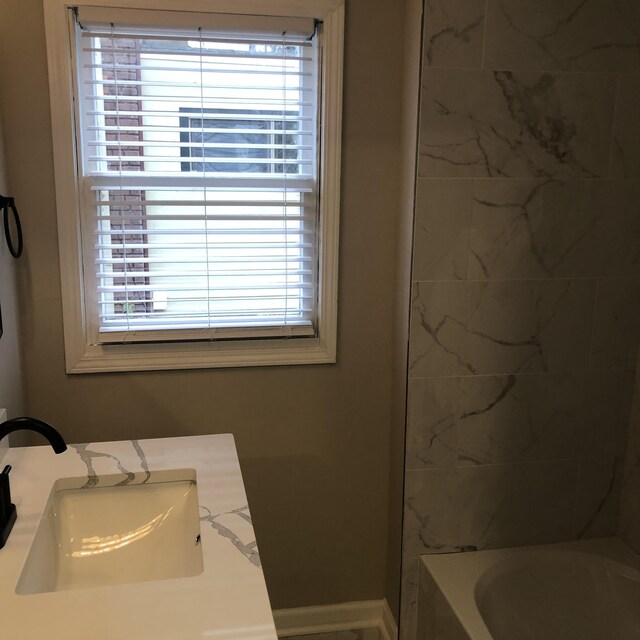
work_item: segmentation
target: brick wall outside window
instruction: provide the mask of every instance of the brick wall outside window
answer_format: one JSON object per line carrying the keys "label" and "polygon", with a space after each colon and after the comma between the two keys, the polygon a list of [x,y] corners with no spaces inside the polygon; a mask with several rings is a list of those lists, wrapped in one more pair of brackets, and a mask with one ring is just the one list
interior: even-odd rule
{"label": "brick wall outside window", "polygon": [[[143,146],[134,143],[142,141],[142,132],[128,127],[142,127],[141,102],[126,97],[141,97],[140,85],[116,84],[120,81],[141,81],[139,40],[102,38],[102,47],[119,49],[118,53],[103,53],[103,76],[105,80],[116,80],[115,84],[105,86],[105,94],[118,96],[118,100],[105,100],[104,109],[110,111],[118,111],[118,115],[105,117],[105,126],[119,126],[119,130],[106,132],[106,141],[131,142],[131,146],[106,146],[107,156],[129,156],[138,157],[143,155]],[[133,292],[115,294],[115,313],[150,312],[152,303],[149,292],[136,291],[138,284],[149,284],[149,278],[143,275],[146,271],[146,263],[125,263],[127,258],[148,258],[148,250],[134,246],[145,242],[145,236],[137,231],[146,228],[145,216],[146,212],[145,190],[129,190],[109,193],[110,204],[109,209],[111,229],[124,233],[112,236],[112,241],[117,244],[126,244],[126,249],[112,249],[112,258],[121,258],[123,263],[113,264],[113,270],[119,272],[140,272],[140,276],[129,276],[126,280],[126,285],[131,285]],[[127,172],[144,170],[144,163],[138,159],[120,163],[116,161],[108,163],[109,170]],[[114,279],[114,285],[125,285],[125,276]],[[125,65],[132,65],[128,70]]]}

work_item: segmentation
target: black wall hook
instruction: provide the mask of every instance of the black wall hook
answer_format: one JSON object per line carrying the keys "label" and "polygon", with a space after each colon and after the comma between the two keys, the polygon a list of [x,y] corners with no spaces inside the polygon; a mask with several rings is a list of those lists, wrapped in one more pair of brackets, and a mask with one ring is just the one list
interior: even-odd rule
{"label": "black wall hook", "polygon": [[[2,210],[4,222],[4,228],[6,241],[10,254],[17,259],[22,255],[23,249],[23,236],[20,218],[13,197],[7,197],[0,195],[0,210]],[[10,210],[12,214],[17,236],[17,248],[12,237],[9,215]]]}

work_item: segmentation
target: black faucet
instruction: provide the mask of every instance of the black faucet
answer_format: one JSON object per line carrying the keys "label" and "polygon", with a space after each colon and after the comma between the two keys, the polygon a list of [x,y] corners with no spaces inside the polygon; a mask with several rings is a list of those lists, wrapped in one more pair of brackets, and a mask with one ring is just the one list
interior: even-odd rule
{"label": "black faucet", "polygon": [[[42,435],[48,440],[56,454],[64,452],[67,448],[63,438],[57,430],[46,422],[30,417],[20,417],[0,423],[0,440],[5,436],[16,430],[27,430],[34,431]],[[9,474],[11,468],[8,464],[0,474],[0,550],[4,547],[17,517],[17,511],[15,506],[11,501]]]}

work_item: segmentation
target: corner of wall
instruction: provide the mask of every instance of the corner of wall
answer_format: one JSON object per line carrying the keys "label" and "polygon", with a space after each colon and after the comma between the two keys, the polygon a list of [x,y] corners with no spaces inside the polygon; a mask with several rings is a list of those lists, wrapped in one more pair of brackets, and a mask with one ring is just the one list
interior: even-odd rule
{"label": "corner of wall", "polygon": [[402,75],[401,183],[399,217],[396,243],[394,320],[393,337],[394,349],[392,383],[389,497],[389,525],[387,559],[386,598],[391,612],[398,621],[400,606],[400,575],[403,483],[404,469],[404,441],[406,410],[406,392],[411,266],[415,181],[415,169],[417,157],[417,140],[423,0],[405,0],[404,31],[404,43]]}

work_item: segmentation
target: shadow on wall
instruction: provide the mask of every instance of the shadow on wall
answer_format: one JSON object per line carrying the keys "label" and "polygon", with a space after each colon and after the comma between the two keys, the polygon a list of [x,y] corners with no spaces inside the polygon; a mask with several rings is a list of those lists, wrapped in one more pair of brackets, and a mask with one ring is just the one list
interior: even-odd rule
{"label": "shadow on wall", "polygon": [[[254,527],[258,533],[263,567],[273,609],[305,606],[312,602],[317,605],[348,601],[350,577],[345,575],[343,584],[336,584],[330,573],[325,576],[317,571],[310,582],[310,571],[315,566],[322,565],[322,558],[317,557],[320,549],[311,549],[304,535],[308,522],[315,522],[315,539],[352,540],[347,523],[336,521],[332,515],[337,511],[327,504],[326,486],[332,486],[331,469],[319,455],[302,454],[269,458],[241,458],[241,467],[248,496],[263,495],[278,497],[271,500],[249,500]],[[340,564],[340,557],[350,552],[347,542],[342,548],[324,549],[328,566]],[[326,602],[316,602],[312,596],[319,591],[328,595]],[[291,598],[281,603],[273,596],[288,592]],[[270,561],[287,556],[288,563]],[[331,500],[344,501],[340,495],[334,495]],[[309,557],[310,552],[316,555],[313,561]],[[313,483],[308,482],[309,477],[314,479]]]}

